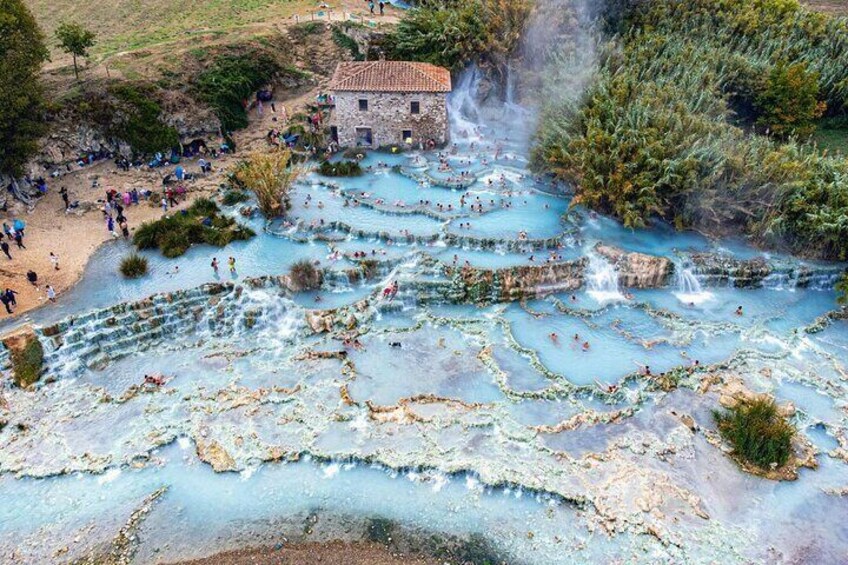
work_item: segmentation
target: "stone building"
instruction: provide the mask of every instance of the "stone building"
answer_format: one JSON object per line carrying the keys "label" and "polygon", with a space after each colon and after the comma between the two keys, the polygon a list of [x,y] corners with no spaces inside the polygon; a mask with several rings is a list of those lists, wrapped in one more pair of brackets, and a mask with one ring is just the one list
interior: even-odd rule
{"label": "stone building", "polygon": [[411,141],[416,144],[431,141],[443,145],[448,139],[448,124],[446,98],[452,87],[450,73],[447,69],[424,63],[397,61],[368,61],[364,62],[342,62],[337,67],[329,87],[334,96],[335,108],[330,119],[331,135],[342,147],[353,146],[380,147]]}

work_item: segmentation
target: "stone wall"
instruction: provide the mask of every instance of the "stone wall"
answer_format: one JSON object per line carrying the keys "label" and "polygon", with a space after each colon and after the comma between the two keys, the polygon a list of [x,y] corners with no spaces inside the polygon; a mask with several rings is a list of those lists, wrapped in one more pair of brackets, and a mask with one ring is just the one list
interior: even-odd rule
{"label": "stone wall", "polygon": [[[415,145],[433,138],[439,145],[448,141],[448,124],[445,93],[388,93],[366,92],[335,92],[335,108],[329,125],[337,127],[339,144],[344,147],[357,145],[356,128],[372,128],[372,146],[377,147],[403,143],[403,130],[411,130]],[[420,114],[411,114],[411,104],[414,100],[420,102]],[[368,111],[360,111],[358,102],[362,99],[368,100]]]}

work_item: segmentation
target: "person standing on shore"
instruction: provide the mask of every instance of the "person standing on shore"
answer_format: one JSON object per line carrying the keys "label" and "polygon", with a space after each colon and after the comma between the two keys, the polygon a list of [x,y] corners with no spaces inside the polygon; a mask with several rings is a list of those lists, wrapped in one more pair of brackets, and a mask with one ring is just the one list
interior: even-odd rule
{"label": "person standing on shore", "polygon": [[54,268],[54,270],[58,270],[60,269],[59,264],[59,259],[57,255],[56,255],[51,251],[49,254],[50,261]]}
{"label": "person standing on shore", "polygon": [[48,284],[46,288],[47,296],[50,302],[55,302],[56,297],[56,293],[52,286]]}
{"label": "person standing on shore", "polygon": [[6,288],[3,294],[8,300],[11,304],[11,305],[16,307],[17,305],[16,298],[17,292],[13,290],[10,288]]}
{"label": "person standing on shore", "polygon": [[70,207],[69,198],[69,196],[67,188],[63,186],[60,190],[59,193],[61,196],[65,206],[65,210],[67,211]]}
{"label": "person standing on shore", "polygon": [[5,293],[1,294],[0,295],[0,300],[5,308],[8,314],[13,314],[13,312],[10,306],[10,303],[8,298]]}
{"label": "person standing on shore", "polygon": [[234,257],[230,256],[228,259],[228,263],[229,267],[231,273],[234,274],[236,273],[236,261]]}
{"label": "person standing on shore", "polygon": [[23,243],[23,233],[22,231],[18,231],[16,230],[14,234],[14,238],[17,245],[18,249],[26,249],[26,248]]}
{"label": "person standing on shore", "polygon": [[0,244],[0,248],[10,261],[13,257],[11,256],[9,251],[10,247],[7,241],[3,240]]}
{"label": "person standing on shore", "polygon": [[27,280],[37,289],[38,289],[38,285],[37,283],[38,279],[38,275],[33,270],[29,270],[27,273]]}
{"label": "person standing on shore", "polygon": [[219,263],[216,257],[213,257],[211,264],[211,266],[216,276],[219,272]]}

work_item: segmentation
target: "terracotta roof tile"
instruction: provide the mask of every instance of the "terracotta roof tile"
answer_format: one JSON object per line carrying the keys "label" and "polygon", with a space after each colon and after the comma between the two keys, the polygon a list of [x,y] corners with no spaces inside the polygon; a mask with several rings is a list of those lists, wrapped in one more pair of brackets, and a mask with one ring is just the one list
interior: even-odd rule
{"label": "terracotta roof tile", "polygon": [[343,62],[338,64],[330,84],[329,89],[336,91],[406,92],[450,92],[452,88],[450,73],[447,69],[426,63],[399,61],[370,61],[368,62]]}

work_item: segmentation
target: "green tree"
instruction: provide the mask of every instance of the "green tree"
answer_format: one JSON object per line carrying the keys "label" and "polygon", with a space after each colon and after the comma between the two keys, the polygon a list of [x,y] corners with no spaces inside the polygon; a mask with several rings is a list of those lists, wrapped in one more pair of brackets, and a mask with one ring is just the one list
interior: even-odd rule
{"label": "green tree", "polygon": [[780,61],[770,72],[764,83],[763,90],[756,96],[756,104],[760,113],[757,124],[768,129],[771,134],[781,137],[793,135],[808,137],[815,129],[815,120],[822,116],[826,108],[826,103],[819,101],[819,74],[807,71],[806,63],[798,63],[790,65]]}
{"label": "green tree", "polygon": [[840,278],[835,287],[837,294],[837,304],[844,306],[848,306],[848,274],[843,274]]}
{"label": "green tree", "polygon": [[0,101],[0,173],[14,177],[21,175],[23,166],[37,149],[37,140],[43,132],[42,89],[38,75],[41,64],[49,58],[43,36],[31,13],[20,0],[0,0]]}
{"label": "green tree", "polygon": [[67,53],[72,54],[75,74],[76,79],[79,80],[77,61],[77,57],[87,57],[89,48],[95,44],[95,33],[86,29],[79,24],[71,22],[63,22],[58,27],[55,33],[56,37],[59,41],[59,46]]}

